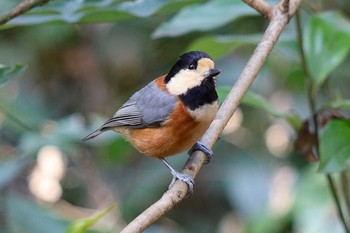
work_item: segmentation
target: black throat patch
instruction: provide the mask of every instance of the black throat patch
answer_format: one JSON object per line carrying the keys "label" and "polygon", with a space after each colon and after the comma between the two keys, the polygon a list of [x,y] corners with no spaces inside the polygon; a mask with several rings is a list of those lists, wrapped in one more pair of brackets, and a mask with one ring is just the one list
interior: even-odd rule
{"label": "black throat patch", "polygon": [[194,110],[206,104],[210,104],[217,100],[218,96],[215,89],[215,82],[214,80],[211,76],[210,78],[206,78],[201,84],[202,85],[193,88],[189,90],[184,94],[179,96],[180,100],[182,101],[184,105],[192,110]]}

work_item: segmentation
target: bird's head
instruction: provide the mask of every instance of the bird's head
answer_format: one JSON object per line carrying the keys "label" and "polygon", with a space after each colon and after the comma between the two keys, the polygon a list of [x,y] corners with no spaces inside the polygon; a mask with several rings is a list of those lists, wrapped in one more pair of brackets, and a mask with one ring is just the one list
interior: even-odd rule
{"label": "bird's head", "polygon": [[203,84],[203,82],[215,83],[215,77],[221,72],[217,69],[215,69],[215,64],[211,57],[207,54],[203,52],[197,51],[192,51],[186,53],[182,55],[172,68],[165,78],[165,84],[169,92],[174,95],[184,95],[190,90]]}

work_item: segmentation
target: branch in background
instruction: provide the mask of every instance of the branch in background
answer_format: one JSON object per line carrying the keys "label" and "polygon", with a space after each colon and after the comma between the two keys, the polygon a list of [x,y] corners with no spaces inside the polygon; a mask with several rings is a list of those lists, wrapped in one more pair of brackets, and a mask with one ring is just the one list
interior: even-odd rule
{"label": "branch in background", "polygon": [[273,6],[272,5],[268,3],[263,0],[243,0],[243,2],[244,2],[253,8],[267,19],[271,19],[272,15],[272,10]]}
{"label": "branch in background", "polygon": [[[302,0],[282,0],[280,4],[273,7],[261,0],[244,0],[258,11],[264,13],[264,16],[270,16],[271,21],[261,41],[248,62],[239,78],[232,88],[226,99],[221,106],[214,120],[201,140],[207,146],[212,147],[219,137],[222,131],[238,106],[243,97],[248,90],[258,74],[272,49],[276,43],[281,33],[289,21],[290,17],[293,16],[300,5]],[[186,196],[188,188],[184,182],[180,181],[176,181],[172,188],[165,192],[163,196],[126,226],[121,233],[130,233],[141,232],[159,219],[176,206]],[[205,161],[205,155],[200,151],[195,151],[188,160],[182,172],[189,175],[194,179]]]}
{"label": "branch in background", "polygon": [[4,14],[0,16],[0,25],[7,23],[9,21],[14,18],[27,12],[33,8],[45,4],[51,0],[25,0],[25,1],[21,3],[14,8],[10,10]]}
{"label": "branch in background", "polygon": [[[314,134],[316,137],[316,144],[315,146],[318,159],[320,159],[319,131],[319,123],[318,116],[316,108],[317,102],[317,92],[314,92],[313,82],[311,77],[310,72],[307,66],[305,53],[304,50],[302,29],[301,22],[301,17],[297,12],[296,17],[296,24],[298,44],[301,61],[303,70],[305,74],[305,82],[309,105],[312,116]],[[350,228],[347,223],[345,216],[341,207],[341,203],[339,195],[338,195],[334,179],[333,179],[331,174],[327,174],[326,176],[329,188],[334,199],[335,204],[341,221],[346,233],[350,233]],[[345,206],[348,207],[348,205]]]}
{"label": "branch in background", "polygon": [[348,210],[349,213],[350,211],[350,192],[349,183],[350,185],[349,175],[347,170],[346,170],[342,172],[341,175],[342,193],[343,191],[344,195],[345,204]]}

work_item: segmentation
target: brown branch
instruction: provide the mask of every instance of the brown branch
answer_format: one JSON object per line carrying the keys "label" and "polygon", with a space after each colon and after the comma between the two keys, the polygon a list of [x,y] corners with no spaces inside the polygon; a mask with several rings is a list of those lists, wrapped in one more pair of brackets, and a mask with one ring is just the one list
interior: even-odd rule
{"label": "brown branch", "polygon": [[271,19],[272,15],[272,11],[273,7],[272,5],[268,3],[263,0],[243,0],[244,2],[253,8],[267,19]]}
{"label": "brown branch", "polygon": [[[248,90],[258,74],[272,49],[276,43],[281,33],[287,24],[291,16],[293,16],[301,3],[302,0],[290,0],[290,6],[286,6],[289,2],[289,0],[282,0],[280,4],[272,7],[269,14],[271,14],[271,21],[262,39],[249,60],[242,73],[218,111],[216,117],[201,140],[207,146],[212,147],[219,137],[220,134],[238,106],[243,97]],[[165,193],[161,198],[142,213],[126,226],[121,232],[124,233],[130,233],[141,232],[159,219],[176,206],[186,195],[188,188],[186,184],[181,181],[176,181],[174,186]],[[194,179],[205,161],[205,156],[201,151],[196,151],[188,160],[182,172],[189,175]],[[259,3],[264,1],[255,0],[254,6]],[[264,7],[258,8],[263,10]],[[289,12],[285,11],[289,8]]]}
{"label": "brown branch", "polygon": [[25,1],[21,3],[14,8],[10,10],[4,14],[0,16],[0,25],[7,23],[9,21],[14,18],[27,12],[33,8],[45,4],[51,0],[25,0]]}

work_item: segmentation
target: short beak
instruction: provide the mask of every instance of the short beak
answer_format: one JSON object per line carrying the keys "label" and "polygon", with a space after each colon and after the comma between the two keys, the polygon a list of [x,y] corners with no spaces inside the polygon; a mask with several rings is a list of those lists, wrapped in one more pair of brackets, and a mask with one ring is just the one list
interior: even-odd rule
{"label": "short beak", "polygon": [[210,69],[208,74],[207,77],[207,78],[212,77],[214,77],[218,75],[219,73],[220,75],[220,71],[219,70],[214,68],[215,69]]}

